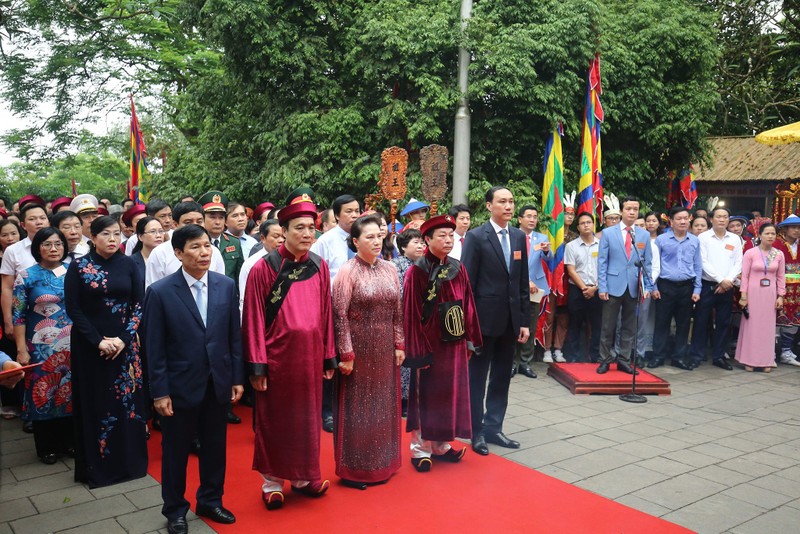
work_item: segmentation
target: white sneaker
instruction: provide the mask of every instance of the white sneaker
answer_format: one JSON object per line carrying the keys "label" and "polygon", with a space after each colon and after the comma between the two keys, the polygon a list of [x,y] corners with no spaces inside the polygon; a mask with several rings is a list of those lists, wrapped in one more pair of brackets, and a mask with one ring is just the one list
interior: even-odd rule
{"label": "white sneaker", "polygon": [[541,360],[545,363],[553,363],[554,359],[553,361],[552,353],[549,349],[544,352],[543,360]]}
{"label": "white sneaker", "polygon": [[561,350],[560,349],[556,349],[554,353],[555,358],[555,362],[561,363],[565,363],[566,361]]}
{"label": "white sneaker", "polygon": [[793,366],[797,366],[800,367],[800,362],[797,361],[796,356],[792,351],[784,351],[781,355],[779,359],[781,363]]}

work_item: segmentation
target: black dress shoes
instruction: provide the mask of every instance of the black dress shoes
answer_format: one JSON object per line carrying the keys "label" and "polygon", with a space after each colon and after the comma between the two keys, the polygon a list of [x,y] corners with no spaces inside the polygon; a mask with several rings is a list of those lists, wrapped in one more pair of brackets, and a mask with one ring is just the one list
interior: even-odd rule
{"label": "black dress shoes", "polygon": [[185,518],[183,517],[171,520],[168,520],[167,529],[168,534],[188,534],[188,526]]}
{"label": "black dress shoes", "polygon": [[609,369],[609,363],[603,362],[598,366],[597,371],[596,369],[597,374],[605,374]]}
{"label": "black dress shoes", "polygon": [[659,360],[654,360],[649,362],[648,362],[646,366],[648,368],[656,368],[660,367],[664,365],[664,362]]}
{"label": "black dress shoes", "polygon": [[634,374],[639,375],[639,370],[635,371],[631,368],[629,364],[622,362],[617,362],[617,370],[628,374]]}
{"label": "black dress shoes", "polygon": [[238,416],[232,411],[228,411],[227,416],[227,422],[230,424],[240,424],[242,419]]}
{"label": "black dress shoes", "polygon": [[332,433],[334,429],[334,425],[333,416],[327,416],[322,419],[324,420],[323,421],[322,428],[325,432]]}
{"label": "black dress shoes", "polygon": [[517,373],[517,371],[518,369],[516,365],[514,366],[512,366],[511,375],[512,379]]}
{"label": "black dress shoes", "polygon": [[694,367],[680,360],[673,360],[671,363],[672,366],[680,369],[690,371],[694,369]]}
{"label": "black dress shoes", "polygon": [[532,368],[527,365],[520,365],[518,369],[518,372],[523,375],[529,378],[537,378],[537,374],[534,372]]}
{"label": "black dress shoes", "polygon": [[726,360],[722,359],[714,359],[713,361],[713,365],[722,369],[727,370],[733,370],[733,368]]}
{"label": "black dress shoes", "polygon": [[501,432],[494,434],[486,434],[484,438],[486,442],[498,445],[506,448],[517,449],[520,447],[520,443],[516,441],[510,439]]}
{"label": "black dress shoes", "polygon": [[204,506],[197,504],[196,515],[207,518],[215,522],[223,524],[231,524],[236,521],[235,516],[228,510],[222,507],[210,507]]}
{"label": "black dress shoes", "polygon": [[483,435],[479,435],[472,438],[471,444],[473,451],[480,455],[484,455],[485,456],[489,454],[488,446],[485,439]]}

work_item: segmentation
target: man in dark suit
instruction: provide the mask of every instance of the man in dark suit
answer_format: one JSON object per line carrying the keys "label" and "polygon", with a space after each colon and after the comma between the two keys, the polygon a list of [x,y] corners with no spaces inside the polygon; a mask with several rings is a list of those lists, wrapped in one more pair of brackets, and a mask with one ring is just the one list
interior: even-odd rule
{"label": "man in dark suit", "polygon": [[[490,221],[468,233],[463,247],[461,259],[467,271],[473,292],[483,338],[483,348],[469,361],[471,415],[472,421],[472,449],[480,455],[488,455],[487,442],[510,448],[519,448],[519,443],[506,437],[501,430],[508,402],[508,393],[516,343],[525,343],[530,335],[528,324],[530,300],[526,239],[522,231],[508,224],[515,212],[512,192],[502,186],[495,186],[485,194],[486,206],[491,215]],[[488,390],[486,386],[487,374],[489,379]],[[486,409],[484,416],[484,397]]]}
{"label": "man in dark suit", "polygon": [[171,241],[182,268],[150,286],[145,299],[142,329],[147,359],[151,393],[155,408],[161,417],[162,439],[162,495],[164,502],[162,513],[167,518],[169,534],[187,533],[186,513],[190,503],[184,498],[187,463],[192,437],[197,435],[203,447],[199,459],[200,483],[197,493],[197,514],[221,523],[235,523],[235,516],[221,505],[226,463],[226,418],[228,402],[237,402],[242,393],[243,374],[241,336],[236,288],[232,279],[209,270],[212,254],[212,245],[205,229],[192,223],[176,230]]}
{"label": "man in dark suit", "polygon": [[[630,366],[630,356],[636,331],[636,308],[639,295],[639,275],[640,267],[644,273],[651,273],[651,251],[649,234],[644,231],[636,232],[634,224],[639,212],[639,202],[634,196],[621,199],[621,221],[618,225],[605,229],[601,236],[598,255],[598,285],[599,297],[603,304],[600,344],[600,364],[596,371],[599,375],[606,373],[614,358],[613,353],[615,333],[621,312],[619,352],[617,356],[617,370],[633,375],[634,371]],[[643,298],[647,298],[652,287],[652,282],[649,276],[644,276],[642,280],[644,291]]]}

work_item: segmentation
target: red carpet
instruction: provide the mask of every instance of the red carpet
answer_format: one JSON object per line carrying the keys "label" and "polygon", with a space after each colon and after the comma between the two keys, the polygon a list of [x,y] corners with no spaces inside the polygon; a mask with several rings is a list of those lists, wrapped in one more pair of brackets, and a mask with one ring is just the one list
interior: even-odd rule
{"label": "red carpet", "polygon": [[[394,533],[427,532],[546,533],[688,533],[692,531],[596,495],[495,455],[480,457],[469,450],[460,464],[435,463],[430,473],[417,473],[411,465],[408,454],[408,434],[404,434],[404,467],[386,484],[361,491],[341,486],[335,474],[331,434],[322,434],[322,474],[331,480],[332,486],[326,495],[316,500],[289,491],[287,481],[284,508],[274,511],[267,511],[260,498],[261,478],[252,468],[252,434],[249,408],[237,407],[236,412],[244,421],[239,425],[229,425],[228,460],[224,505],[237,516],[237,523],[228,526],[209,523],[217,532],[344,533]],[[149,444],[149,474],[161,481],[160,433],[154,431]],[[195,508],[194,495],[198,484],[197,458],[191,457],[188,472],[187,497]]]}
{"label": "red carpet", "polygon": [[[547,374],[566,387],[574,394],[617,394],[630,393],[632,376],[626,373],[616,370],[616,364],[612,364],[608,372],[604,374],[597,374],[598,363],[550,363]],[[667,395],[671,393],[669,383],[643,369],[638,369],[639,373],[636,377],[636,394],[650,394]]]}

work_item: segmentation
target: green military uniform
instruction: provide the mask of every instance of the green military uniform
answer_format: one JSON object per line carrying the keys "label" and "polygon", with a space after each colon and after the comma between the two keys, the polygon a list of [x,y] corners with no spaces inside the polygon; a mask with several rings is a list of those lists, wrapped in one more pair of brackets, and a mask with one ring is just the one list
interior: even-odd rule
{"label": "green military uniform", "polygon": [[[244,262],[244,258],[243,253],[239,239],[223,231],[219,237],[211,237],[212,244],[218,248],[222,256],[225,266],[225,275],[233,279],[238,288],[239,273]],[[228,199],[224,193],[212,190],[201,196],[198,201],[203,207],[205,213],[214,212],[219,212],[226,214]]]}
{"label": "green military uniform", "polygon": [[219,242],[218,247],[222,255],[225,266],[225,274],[236,282],[238,287],[239,274],[244,262],[243,253],[239,239],[223,231],[222,235],[215,239],[212,238],[212,242]]}

